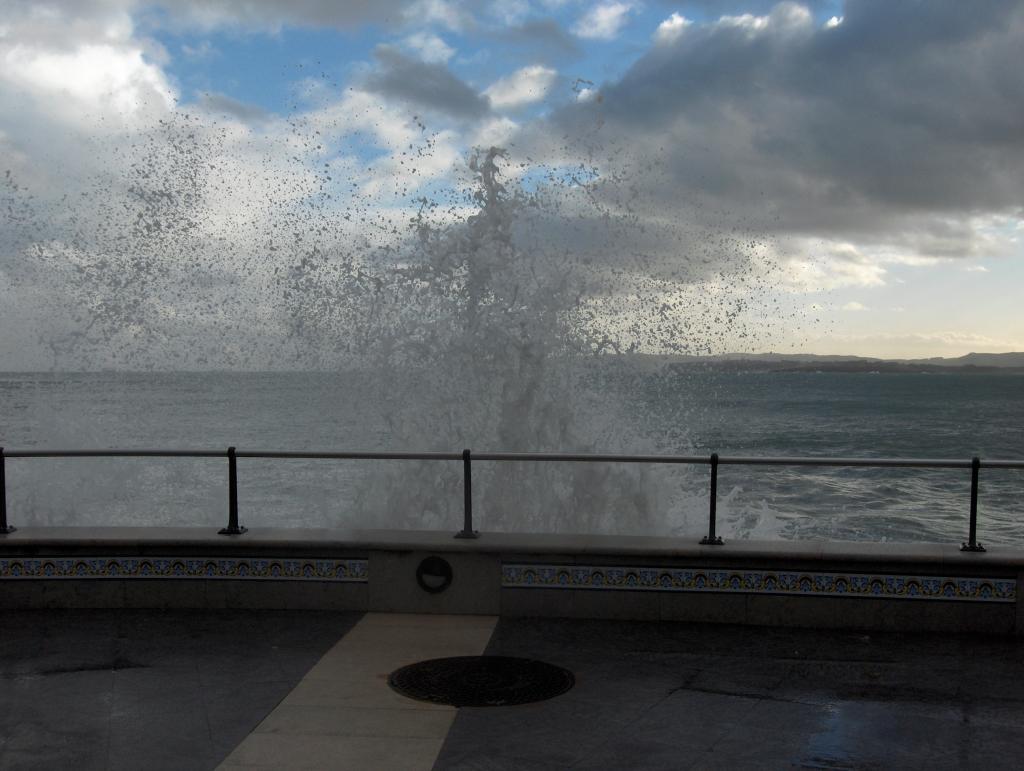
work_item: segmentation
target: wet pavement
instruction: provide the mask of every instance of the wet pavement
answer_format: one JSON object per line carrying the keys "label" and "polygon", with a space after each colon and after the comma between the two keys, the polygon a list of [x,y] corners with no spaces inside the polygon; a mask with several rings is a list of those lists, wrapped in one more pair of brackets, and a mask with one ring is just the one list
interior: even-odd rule
{"label": "wet pavement", "polygon": [[436,765],[437,769],[551,769],[960,768],[1019,768],[1024,750],[1024,643],[1004,639],[926,635],[871,634],[707,625],[565,620],[502,620],[486,653],[538,658],[574,671],[576,688],[555,700],[520,707],[460,709]]}
{"label": "wet pavement", "polygon": [[309,669],[361,617],[359,613],[266,611],[35,610],[0,612],[0,769],[210,769],[220,763],[297,684]]}
{"label": "wet pavement", "polygon": [[[460,709],[429,752],[425,741],[416,765],[441,769],[929,768],[1017,768],[1024,748],[1024,643],[1009,639],[955,636],[879,634],[667,623],[508,619],[499,621],[485,652],[540,659],[572,670],[575,688],[550,701],[518,706]],[[355,682],[356,653],[387,663],[390,649],[419,637],[397,616],[394,643],[337,645],[362,618],[359,614],[299,611],[43,611],[0,612],[0,769],[102,768],[205,769],[216,767],[262,725],[292,698],[304,714],[293,753],[275,768],[345,768],[340,756],[331,755],[332,737],[378,737],[381,731],[353,700],[343,707],[353,719],[348,727],[317,720],[320,701],[297,698],[311,683],[336,700],[345,690],[343,680],[331,682],[334,670]],[[359,695],[368,714],[387,680],[378,673]],[[400,745],[402,730],[389,703],[391,744]],[[479,638],[479,625],[457,623],[450,627]],[[460,645],[457,631],[445,631],[444,645]],[[317,755],[302,756],[307,743]]]}

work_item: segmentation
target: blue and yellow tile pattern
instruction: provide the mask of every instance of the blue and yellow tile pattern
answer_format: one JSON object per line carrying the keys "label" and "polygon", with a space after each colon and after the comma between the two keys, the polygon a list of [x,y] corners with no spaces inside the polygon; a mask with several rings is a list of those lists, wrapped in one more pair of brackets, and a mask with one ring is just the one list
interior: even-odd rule
{"label": "blue and yellow tile pattern", "polygon": [[368,582],[367,559],[276,558],[256,557],[118,557],[22,557],[0,558],[0,580],[19,579],[222,579],[322,581],[333,582]]}
{"label": "blue and yellow tile pattern", "polygon": [[1016,580],[1008,578],[953,577],[856,573],[828,573],[768,570],[763,571],[661,567],[597,566],[546,564],[517,564],[503,563],[502,568],[502,586],[506,588],[545,588],[549,589],[743,593],[756,594],[991,602],[1016,602]]}

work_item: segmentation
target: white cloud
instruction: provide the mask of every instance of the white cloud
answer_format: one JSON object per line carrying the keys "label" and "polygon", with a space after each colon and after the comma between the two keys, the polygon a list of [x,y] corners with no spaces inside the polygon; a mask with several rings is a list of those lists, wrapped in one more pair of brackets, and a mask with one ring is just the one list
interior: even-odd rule
{"label": "white cloud", "polygon": [[718,26],[739,28],[751,35],[763,32],[771,28],[777,32],[787,32],[810,31],[813,27],[813,16],[807,7],[794,2],[782,2],[775,6],[768,15],[758,16],[748,13],[740,15],[723,15],[717,22]]}
{"label": "white cloud", "polygon": [[446,63],[454,54],[456,50],[446,44],[439,36],[426,32],[417,32],[403,39],[404,44],[413,51],[417,52],[422,60],[429,63]]}
{"label": "white cloud", "polygon": [[633,3],[612,2],[595,6],[585,13],[573,27],[573,31],[577,36],[588,39],[607,40],[615,39],[628,20],[628,14],[633,8]]}
{"label": "white cloud", "polygon": [[16,86],[27,89],[52,102],[66,117],[109,111],[126,117],[138,111],[154,98],[168,110],[173,104],[175,96],[166,78],[159,69],[145,61],[139,48],[99,44],[84,44],[70,51],[50,50],[16,45],[4,52],[3,79]]}
{"label": "white cloud", "polygon": [[833,29],[841,25],[843,21],[843,16],[833,16],[826,22],[825,27],[827,29]]}
{"label": "white cloud", "polygon": [[965,268],[966,272],[974,272],[985,273],[989,272],[988,268],[982,265],[973,265]]}
{"label": "white cloud", "polygon": [[768,27],[769,20],[769,16],[756,16],[749,13],[740,15],[723,15],[718,21],[718,26],[729,26],[741,28],[751,32],[760,31]]}
{"label": "white cloud", "polygon": [[530,9],[529,3],[524,0],[495,0],[491,7],[491,13],[504,24],[510,26],[519,24],[529,15]]}
{"label": "white cloud", "polygon": [[506,146],[512,136],[519,127],[517,123],[504,116],[486,121],[473,135],[469,144],[474,147]]}
{"label": "white cloud", "polygon": [[887,270],[878,255],[864,250],[853,243],[797,237],[789,237],[781,240],[775,247],[773,256],[784,266],[784,281],[792,291],[823,291],[846,287],[872,287],[885,285]]}
{"label": "white cloud", "polygon": [[219,52],[212,45],[209,40],[204,40],[195,46],[191,46],[187,44],[182,44],[181,49],[183,55],[187,58],[195,60],[204,60],[216,56]]}
{"label": "white cloud", "polygon": [[65,16],[58,7],[40,6],[9,17],[8,34],[0,39],[0,112],[11,136],[33,144],[59,125],[106,133],[148,124],[174,107],[178,93],[159,65],[166,62],[166,51],[157,42],[135,36],[131,17],[112,3],[91,10],[85,4],[70,7]]}
{"label": "white cloud", "polygon": [[[423,24],[436,23],[454,32],[459,32],[471,25],[471,17],[455,4],[446,0],[418,0],[405,10],[404,16],[408,23]],[[340,3],[343,7],[346,3]]]}
{"label": "white cloud", "polygon": [[855,312],[866,311],[870,309],[861,303],[856,301],[850,301],[842,306],[842,310],[847,311],[851,311]]}
{"label": "white cloud", "polygon": [[557,78],[556,70],[537,65],[523,68],[495,82],[483,92],[490,100],[493,108],[511,108],[543,100],[546,96]]}
{"label": "white cloud", "polygon": [[685,29],[693,24],[692,22],[684,16],[674,12],[666,19],[660,23],[653,36],[654,42],[661,45],[672,43],[679,39]]}
{"label": "white cloud", "polygon": [[770,13],[770,18],[773,24],[777,24],[782,26],[803,27],[810,27],[813,22],[813,16],[810,10],[805,6],[795,2],[782,2],[775,6]]}

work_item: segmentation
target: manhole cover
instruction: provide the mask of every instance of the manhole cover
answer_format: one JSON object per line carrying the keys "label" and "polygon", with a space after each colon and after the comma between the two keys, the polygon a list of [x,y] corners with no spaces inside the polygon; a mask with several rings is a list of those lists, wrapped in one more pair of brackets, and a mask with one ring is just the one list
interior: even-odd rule
{"label": "manhole cover", "polygon": [[564,693],[574,686],[574,675],[567,670],[544,662],[520,658],[495,656],[471,656],[433,659],[402,667],[391,674],[388,680],[390,686],[403,695],[413,699],[458,707],[503,706],[521,704],[549,699]]}

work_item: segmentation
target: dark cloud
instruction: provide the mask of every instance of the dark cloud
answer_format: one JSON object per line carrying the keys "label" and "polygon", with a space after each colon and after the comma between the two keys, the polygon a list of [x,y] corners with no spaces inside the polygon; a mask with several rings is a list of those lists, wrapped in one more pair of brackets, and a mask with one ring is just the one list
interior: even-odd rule
{"label": "dark cloud", "polygon": [[[780,0],[746,0],[730,8],[720,0],[658,0],[658,5],[665,7],[667,11],[677,12],[685,16],[692,18],[698,17],[716,19],[725,13],[734,14],[767,14]],[[842,4],[837,0],[806,0],[801,4],[816,12],[829,11],[834,8],[838,12],[838,7]]]}
{"label": "dark cloud", "polygon": [[[886,2],[879,0],[849,0],[842,10],[843,23],[826,29],[802,5],[779,3],[766,19],[693,24],[671,43],[656,44],[618,81],[603,86],[601,100],[564,109],[553,118],[557,131],[543,129],[548,135],[595,136],[622,143],[655,159],[668,175],[661,201],[698,196],[772,230],[843,237],[887,234],[906,238],[907,229],[950,231],[949,220],[987,213],[1020,214],[1024,190],[1024,84],[1019,75],[1024,39],[1024,2]],[[972,229],[964,226],[961,241],[942,239],[945,251],[968,253]]]}
{"label": "dark cloud", "polygon": [[367,76],[363,85],[368,90],[388,98],[403,100],[425,108],[439,111],[458,118],[479,118],[488,113],[490,108],[488,99],[478,93],[458,78],[443,64],[427,63],[406,56],[391,46],[381,45],[374,52],[379,66],[376,71]]}
{"label": "dark cloud", "polygon": [[198,103],[206,112],[228,115],[246,123],[252,123],[261,122],[267,119],[268,115],[267,111],[259,106],[237,100],[229,96],[214,92],[205,92],[199,95]]}
{"label": "dark cloud", "polygon": [[349,28],[368,23],[397,24],[404,20],[404,11],[413,3],[409,0],[291,0],[285,3],[275,0],[157,0],[153,5],[161,6],[170,17],[177,22],[204,27],[235,25],[259,29],[277,29],[286,25],[317,27]]}
{"label": "dark cloud", "polygon": [[497,40],[523,50],[538,62],[548,63],[577,58],[583,54],[576,40],[564,30],[556,20],[550,18],[529,20],[522,24],[504,29],[496,35]]}

